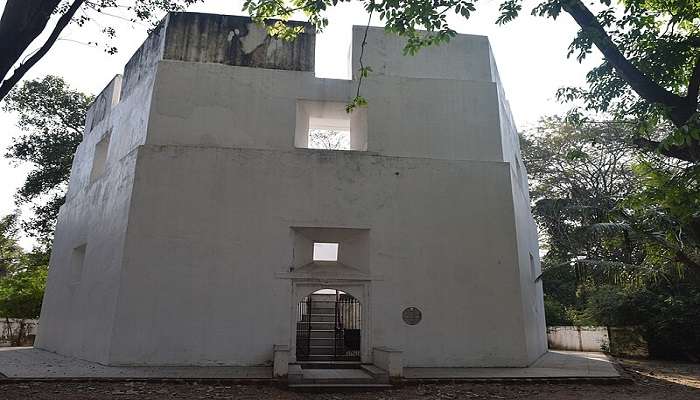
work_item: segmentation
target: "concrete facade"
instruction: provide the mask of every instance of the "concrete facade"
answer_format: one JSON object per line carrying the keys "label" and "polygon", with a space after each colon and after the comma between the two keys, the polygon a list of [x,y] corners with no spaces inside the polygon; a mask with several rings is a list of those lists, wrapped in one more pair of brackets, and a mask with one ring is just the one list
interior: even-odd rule
{"label": "concrete facade", "polygon": [[[524,367],[547,351],[536,229],[529,211],[526,172],[519,155],[517,134],[486,37],[459,35],[447,45],[424,50],[415,58],[401,56],[402,40],[373,27],[369,30],[364,62],[376,71],[363,81],[362,92],[370,105],[345,117],[335,109],[353,98],[357,81],[315,78],[313,70],[314,33],[308,28],[296,42],[275,41],[244,17],[173,13],[155,30],[125,68],[124,74],[111,82],[88,113],[84,139],[76,152],[66,203],[60,211],[37,343],[43,349],[109,365],[271,365],[274,345],[289,346],[290,361],[294,363],[297,302],[315,290],[332,287],[349,293],[362,303],[361,361],[372,362],[374,348],[400,349],[405,367]],[[303,136],[311,118],[347,118],[353,143],[351,151],[306,150]],[[310,255],[314,242],[339,242],[338,262],[315,263]],[[401,314],[407,306],[421,310],[423,319],[416,325],[405,324]],[[353,28],[353,62],[356,66],[364,27]]]}

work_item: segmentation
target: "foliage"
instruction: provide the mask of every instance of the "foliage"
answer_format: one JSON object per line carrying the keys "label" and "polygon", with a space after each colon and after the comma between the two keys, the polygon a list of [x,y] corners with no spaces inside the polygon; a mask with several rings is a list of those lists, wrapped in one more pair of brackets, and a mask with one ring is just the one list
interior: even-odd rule
{"label": "foliage", "polygon": [[65,202],[65,192],[75,150],[81,141],[85,115],[93,97],[71,89],[62,78],[50,75],[43,78],[25,82],[22,86],[13,90],[6,99],[3,110],[16,112],[19,118],[18,127],[27,133],[14,139],[5,156],[20,162],[32,163],[33,168],[16,195],[17,203],[33,203],[32,209],[34,217],[27,221],[24,227],[27,232],[41,240],[45,244],[49,244],[53,236],[53,232],[59,208]]}
{"label": "foliage", "polygon": [[696,359],[700,358],[700,292],[696,281],[692,284],[679,282],[650,285],[643,287],[632,287],[622,288],[614,286],[602,286],[592,293],[587,302],[584,312],[591,320],[603,325],[614,326],[635,326],[640,330],[649,347],[649,354],[657,358],[673,358]]}
{"label": "foliage", "polygon": [[542,261],[547,324],[634,326],[640,329],[652,355],[657,357],[700,358],[698,304],[700,289],[700,246],[695,229],[698,219],[700,193],[695,165],[641,152],[633,146],[634,128],[626,124],[615,123],[571,125],[559,119],[550,119],[543,122],[538,130],[522,140],[523,158],[528,169],[534,202],[533,213],[541,232],[547,252]]}
{"label": "foliage", "polygon": [[648,252],[663,261],[676,262],[700,272],[700,165],[685,165],[681,163],[671,163],[659,158],[644,159],[633,168],[640,179],[639,187],[624,203],[626,211],[625,217],[634,231],[644,236],[648,244]]}
{"label": "foliage", "polygon": [[671,161],[661,155],[650,155],[639,151],[630,144],[634,134],[632,126],[614,123],[571,126],[559,120],[547,120],[532,138],[524,139],[522,148],[532,183],[532,193],[535,203],[533,210],[536,219],[546,237],[550,252],[546,260],[551,266],[566,265],[589,271],[600,271],[599,278],[640,279],[658,279],[661,274],[679,274],[678,268],[688,268],[700,273],[699,213],[700,191],[697,166],[683,162]]}
{"label": "foliage", "polygon": [[9,215],[0,220],[0,242],[3,255],[8,255],[3,259],[11,261],[4,265],[6,271],[0,278],[0,316],[16,318],[34,318],[39,316],[46,277],[48,261],[48,254],[39,250],[26,253],[17,245],[17,230],[12,227],[15,215]]}
{"label": "foliage", "polygon": [[564,326],[573,325],[574,321],[567,315],[566,308],[562,303],[555,298],[550,296],[545,296],[544,301],[544,306],[546,321],[547,326]]}
{"label": "foliage", "polygon": [[0,315],[15,318],[25,319],[38,318],[41,308],[47,273],[47,266],[36,266],[26,267],[17,269],[0,279]]}
{"label": "foliage", "polygon": [[0,218],[0,279],[10,271],[15,269],[18,265],[21,259],[22,251],[17,241],[17,230],[16,226],[17,214],[10,214]]}
{"label": "foliage", "polygon": [[9,317],[17,320],[17,329],[10,332],[14,336],[11,340],[13,345],[24,344],[27,331],[27,324],[25,319],[37,318],[40,314],[48,267],[48,252],[37,250],[26,253],[17,245],[17,229],[14,227],[16,216],[11,214],[0,219],[0,272],[0,317],[5,319],[9,330]]}
{"label": "foliage", "polygon": [[[23,266],[12,271],[5,276],[0,278],[0,316],[4,316],[10,339],[11,345],[16,346],[26,345],[26,339],[29,326],[27,319],[38,319],[41,309],[48,270],[46,265],[40,266]],[[12,325],[17,325],[16,329],[11,329]],[[15,324],[9,323],[11,318]]]}
{"label": "foliage", "polygon": [[[573,126],[556,119],[551,119],[543,122],[537,133],[530,138],[523,140],[522,151],[532,185],[531,195],[535,203],[533,213],[546,239],[548,253],[544,260],[546,267],[573,267],[580,273],[592,270],[607,274],[611,268],[596,268],[603,263],[608,267],[610,262],[633,264],[639,255],[625,232],[609,232],[605,235],[600,235],[599,228],[619,222],[616,212],[619,203],[631,193],[635,177],[631,169],[632,154],[624,141],[626,132],[618,126],[604,125]],[[624,265],[619,265],[616,270],[625,269]],[[599,230],[590,229],[595,225]]]}

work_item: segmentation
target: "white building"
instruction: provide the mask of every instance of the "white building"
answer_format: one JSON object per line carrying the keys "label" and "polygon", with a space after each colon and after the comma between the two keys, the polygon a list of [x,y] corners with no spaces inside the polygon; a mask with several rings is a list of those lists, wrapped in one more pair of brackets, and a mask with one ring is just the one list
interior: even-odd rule
{"label": "white building", "polygon": [[[332,336],[322,336],[320,327],[340,328],[331,297],[318,296],[309,310],[305,298],[318,289],[329,288],[344,292],[355,322],[343,321],[347,343],[365,363],[376,362],[388,348],[401,352],[405,366],[527,366],[547,350],[536,229],[529,210],[526,172],[520,158],[517,135],[486,36],[459,35],[446,45],[423,50],[415,57],[402,57],[402,40],[376,28],[370,28],[363,62],[374,70],[361,86],[369,106],[347,114],[343,108],[355,95],[357,80],[317,79],[314,74],[314,33],[308,28],[295,43],[276,41],[244,17],[186,13],[171,13],[97,99],[88,114],[84,138],[75,156],[67,199],[60,212],[37,343],[40,348],[110,365],[269,365],[275,344],[289,346],[291,363],[297,358],[330,359],[319,342],[338,347]],[[349,150],[309,150],[309,129],[349,132]],[[337,261],[314,261],[313,248],[317,242],[337,243]],[[358,55],[365,27],[354,27],[352,51],[353,72],[358,70]],[[357,356],[335,348],[332,355]]]}

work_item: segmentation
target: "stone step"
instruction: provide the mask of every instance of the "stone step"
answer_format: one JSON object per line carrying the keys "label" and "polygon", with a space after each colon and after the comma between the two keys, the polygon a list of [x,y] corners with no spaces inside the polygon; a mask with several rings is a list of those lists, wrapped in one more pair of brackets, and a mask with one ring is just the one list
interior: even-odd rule
{"label": "stone step", "polygon": [[358,383],[360,384],[344,383],[297,383],[288,385],[288,388],[292,390],[308,392],[340,391],[356,391],[379,390],[384,390],[392,388],[393,385],[381,383]]}
{"label": "stone step", "polygon": [[314,309],[314,308],[319,309],[335,309],[336,305],[335,301],[314,301],[312,300],[311,304],[311,308]]}
{"label": "stone step", "polygon": [[359,369],[362,365],[360,361],[299,361],[298,364],[289,364],[292,365],[298,365],[304,369]]}
{"label": "stone step", "polygon": [[331,322],[326,321],[324,322],[316,322],[312,321],[310,322],[297,322],[297,332],[306,332],[309,328],[309,324],[312,331],[317,330],[335,330],[335,322],[331,321]]}
{"label": "stone step", "polygon": [[308,309],[306,314],[316,314],[327,315],[331,315],[335,316],[336,312],[334,308],[320,308],[312,307],[309,311]]}
{"label": "stone step", "polygon": [[303,379],[305,383],[373,383],[373,377],[362,369],[352,368],[346,368],[344,369],[339,368],[335,369],[302,369],[303,375]]}
{"label": "stone step", "polygon": [[[310,342],[311,347],[316,347],[320,346],[331,347],[336,343],[336,339],[332,337],[330,338],[315,338],[311,337]],[[344,345],[344,341],[342,340],[338,340],[338,343]]]}
{"label": "stone step", "polygon": [[311,355],[331,355],[336,354],[336,348],[339,353],[344,353],[344,348],[339,342],[337,348],[332,345],[312,345],[309,349]]}
{"label": "stone step", "polygon": [[335,339],[335,330],[313,330],[309,332],[305,330],[298,330],[297,333],[297,340],[306,340],[308,337],[312,339]]}
{"label": "stone step", "polygon": [[[305,356],[303,362],[329,361],[359,361],[361,357],[357,356],[351,356],[343,355],[339,356],[327,355],[317,355],[313,354]],[[296,358],[300,359],[299,356]]]}
{"label": "stone step", "polygon": [[312,330],[310,333],[310,338],[313,339],[335,339],[335,330]]}
{"label": "stone step", "polygon": [[384,388],[391,387],[384,382],[379,382],[368,372],[360,368],[353,367],[351,368],[303,368],[301,376],[295,374],[295,380],[290,382],[290,387],[297,388],[359,388],[360,386],[365,388],[372,387],[382,387]]}
{"label": "stone step", "polygon": [[303,315],[302,316],[302,320],[299,322],[306,322],[310,321],[315,322],[335,322],[335,314],[305,314]]}

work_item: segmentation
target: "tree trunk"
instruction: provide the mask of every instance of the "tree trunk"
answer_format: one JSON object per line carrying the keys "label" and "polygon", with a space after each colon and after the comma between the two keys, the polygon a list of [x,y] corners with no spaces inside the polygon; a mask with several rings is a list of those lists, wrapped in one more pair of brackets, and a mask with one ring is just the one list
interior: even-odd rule
{"label": "tree trunk", "polygon": [[[598,19],[586,6],[581,0],[561,0],[562,9],[570,15],[603,55],[606,61],[611,64],[622,78],[640,97],[653,104],[658,104],[667,108],[669,118],[676,128],[681,128],[689,123],[691,119],[698,111],[698,94],[700,90],[700,57],[696,59],[688,86],[687,96],[680,96],[659,85],[641,71],[620,51]],[[694,163],[700,162],[700,141],[692,140],[688,145],[681,145],[664,148],[659,142],[655,142],[645,139],[638,139],[635,143],[640,149],[656,151],[667,156]]]}
{"label": "tree trunk", "polygon": [[19,319],[18,323],[19,325],[14,340],[14,346],[23,346],[25,341],[26,331],[26,323],[24,319]]}
{"label": "tree trunk", "polygon": [[0,80],[4,80],[13,66],[32,42],[43,32],[53,12],[62,0],[7,0],[0,22]]}
{"label": "tree trunk", "polygon": [[[9,92],[35,64],[45,56],[54,44],[63,30],[71,21],[76,12],[79,10],[86,0],[75,0],[66,8],[64,13],[59,17],[56,25],[44,43],[30,56],[19,64],[10,76],[8,76],[9,70],[15,62],[10,63],[7,70],[2,74],[4,80],[0,84],[0,100],[2,100]],[[7,22],[5,17],[8,13],[10,3],[15,4],[14,8],[23,8],[16,5],[18,1],[25,1],[23,0],[9,0],[2,18],[8,25],[11,28],[13,24],[9,22],[9,16]],[[20,52],[15,59],[16,62],[31,41],[24,45],[23,49],[18,49]],[[14,35],[20,35],[18,31],[13,32],[8,29],[7,34],[10,38]],[[48,17],[40,24],[43,31],[50,16],[50,11]],[[29,22],[33,30],[38,29],[38,24]],[[42,0],[27,0],[28,3],[33,4]],[[56,3],[56,0],[45,0],[46,4]],[[0,35],[0,42],[5,41],[5,36]],[[20,25],[16,30],[23,31]],[[41,31],[33,36],[36,38]],[[25,32],[31,29],[24,28]],[[14,47],[9,45],[5,47]],[[0,60],[2,56],[0,53]]]}

